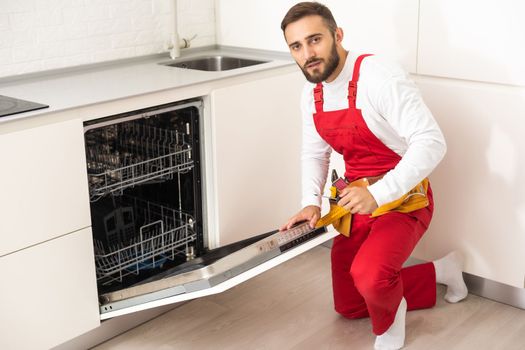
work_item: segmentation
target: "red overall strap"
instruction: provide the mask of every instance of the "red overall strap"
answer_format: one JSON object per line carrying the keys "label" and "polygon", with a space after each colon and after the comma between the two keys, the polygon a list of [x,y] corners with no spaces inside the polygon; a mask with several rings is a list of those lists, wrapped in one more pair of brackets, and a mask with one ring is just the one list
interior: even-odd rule
{"label": "red overall strap", "polygon": [[368,56],[371,56],[371,54],[363,54],[358,57],[355,63],[353,73],[352,80],[349,82],[348,93],[349,108],[355,108],[356,106],[357,84],[359,77],[360,67],[363,59]]}
{"label": "red overall strap", "polygon": [[317,113],[323,112],[323,101],[324,103],[323,96],[323,92],[322,83],[319,83],[315,86],[314,91],[314,100],[316,112]]}

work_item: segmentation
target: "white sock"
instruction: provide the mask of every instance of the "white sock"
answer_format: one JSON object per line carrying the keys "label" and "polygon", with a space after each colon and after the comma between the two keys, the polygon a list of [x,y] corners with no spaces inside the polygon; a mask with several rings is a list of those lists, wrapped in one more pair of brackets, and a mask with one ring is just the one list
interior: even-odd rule
{"label": "white sock", "polygon": [[394,321],[391,325],[386,332],[376,337],[374,349],[379,350],[395,350],[400,349],[404,346],[405,334],[405,320],[407,309],[407,304],[405,298],[403,297],[398,307],[395,317]]}
{"label": "white sock", "polygon": [[456,303],[467,297],[468,291],[462,275],[463,260],[460,254],[458,254],[455,250],[444,257],[433,262],[435,267],[436,275],[436,282],[438,283],[447,285],[447,291],[444,298],[447,301],[451,303]]}

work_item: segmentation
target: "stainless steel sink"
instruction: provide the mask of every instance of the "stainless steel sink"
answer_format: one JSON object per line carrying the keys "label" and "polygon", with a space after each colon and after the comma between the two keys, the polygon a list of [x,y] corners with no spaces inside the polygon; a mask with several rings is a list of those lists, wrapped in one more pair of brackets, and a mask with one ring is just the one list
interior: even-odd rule
{"label": "stainless steel sink", "polygon": [[183,59],[179,59],[174,61],[162,63],[161,64],[173,67],[206,71],[223,71],[241,68],[255,65],[270,62],[268,61],[256,60],[236,57],[216,55],[214,56],[205,56]]}

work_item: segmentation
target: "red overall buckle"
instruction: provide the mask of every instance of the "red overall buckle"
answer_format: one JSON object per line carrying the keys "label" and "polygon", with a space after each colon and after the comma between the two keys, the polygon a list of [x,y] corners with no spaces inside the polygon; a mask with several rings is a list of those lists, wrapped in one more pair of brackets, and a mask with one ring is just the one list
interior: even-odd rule
{"label": "red overall buckle", "polygon": [[353,107],[355,106],[356,97],[357,93],[357,82],[355,81],[350,81],[349,84],[348,91],[348,95],[349,105]]}
{"label": "red overall buckle", "polygon": [[322,88],[315,87],[314,90],[314,99],[315,103],[323,102],[323,93]]}
{"label": "red overall buckle", "polygon": [[354,81],[350,81],[349,83],[348,94],[348,98],[355,98],[357,94],[357,82]]}
{"label": "red overall buckle", "polygon": [[317,113],[322,112],[323,112],[323,89],[321,83],[317,84],[313,91],[314,96],[314,100],[315,108]]}

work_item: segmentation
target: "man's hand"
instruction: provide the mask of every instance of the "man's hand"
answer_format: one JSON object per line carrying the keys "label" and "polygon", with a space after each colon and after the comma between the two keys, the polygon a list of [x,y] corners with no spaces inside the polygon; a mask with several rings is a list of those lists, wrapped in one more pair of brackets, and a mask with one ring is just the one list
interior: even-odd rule
{"label": "man's hand", "polygon": [[339,192],[340,201],[336,204],[343,207],[348,210],[353,214],[371,214],[374,210],[378,208],[377,203],[371,194],[366,187],[360,187],[355,186],[351,187],[347,187]]}
{"label": "man's hand", "polygon": [[295,215],[290,218],[287,223],[281,226],[279,230],[283,231],[291,228],[295,223],[303,221],[308,221],[311,228],[314,228],[316,224],[320,217],[320,207],[311,205],[304,208]]}

